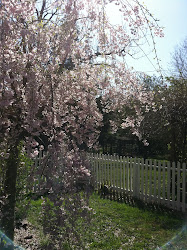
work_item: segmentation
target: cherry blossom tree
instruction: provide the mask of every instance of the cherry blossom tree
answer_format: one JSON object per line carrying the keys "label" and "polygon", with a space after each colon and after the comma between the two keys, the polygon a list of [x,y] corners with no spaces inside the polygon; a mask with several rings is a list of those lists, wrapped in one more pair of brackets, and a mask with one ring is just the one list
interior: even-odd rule
{"label": "cherry blossom tree", "polygon": [[187,55],[187,38],[185,38],[185,40],[175,48],[175,50],[172,56],[171,64],[171,68],[170,70],[172,75],[173,75],[178,78],[180,77],[182,80],[182,78],[185,79],[187,78],[187,59],[186,61]]}
{"label": "cherry blossom tree", "polygon": [[[18,147],[20,142],[24,142],[24,148],[29,156],[33,158],[37,156],[40,150],[44,150],[48,152],[47,156],[42,163],[44,167],[42,173],[46,173],[49,183],[56,175],[61,176],[64,190],[75,191],[74,184],[77,177],[84,176],[90,176],[86,162],[82,157],[82,151],[88,148],[92,148],[98,139],[98,128],[102,121],[102,116],[97,106],[96,97],[100,95],[105,108],[105,112],[118,109],[120,113],[121,104],[127,104],[133,96],[144,102],[148,101],[146,94],[141,95],[142,87],[138,85],[135,72],[131,72],[124,60],[126,55],[134,54],[134,47],[138,48],[141,40],[148,34],[152,37],[156,35],[163,36],[162,30],[147,9],[136,0],[60,0],[56,1],[44,0],[40,1],[34,0],[2,0],[0,7],[0,89],[0,145],[3,159],[6,165],[2,203],[2,220],[1,224],[6,234],[13,239],[14,229],[15,193],[17,171],[19,167]],[[111,5],[116,5],[119,13],[123,19],[123,24],[112,25],[110,19],[107,15],[107,8]],[[137,117],[142,118],[138,109]]]}

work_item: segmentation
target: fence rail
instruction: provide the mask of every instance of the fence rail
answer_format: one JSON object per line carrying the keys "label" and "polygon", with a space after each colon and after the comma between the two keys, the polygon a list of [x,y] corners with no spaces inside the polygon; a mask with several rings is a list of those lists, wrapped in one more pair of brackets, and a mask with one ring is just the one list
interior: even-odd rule
{"label": "fence rail", "polygon": [[89,154],[89,159],[92,166],[92,170],[95,177],[95,188],[100,188],[101,184],[106,184],[114,190],[125,193],[137,198],[146,202],[152,203],[156,203],[161,204],[173,209],[184,212],[187,211],[187,171],[186,164],[176,163],[178,164],[168,162],[152,160],[147,160],[136,158],[132,158],[115,156],[99,154]]}

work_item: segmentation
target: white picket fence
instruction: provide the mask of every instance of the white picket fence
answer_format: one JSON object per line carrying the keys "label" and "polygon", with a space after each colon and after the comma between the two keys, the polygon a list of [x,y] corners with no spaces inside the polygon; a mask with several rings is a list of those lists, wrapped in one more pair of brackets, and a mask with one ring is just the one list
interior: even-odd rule
{"label": "white picket fence", "polygon": [[123,157],[99,154],[89,154],[89,159],[92,166],[92,171],[95,177],[95,186],[98,190],[100,188],[101,184],[105,184],[115,190],[132,196],[149,203],[154,203],[161,204],[170,208],[183,212],[187,211],[187,171],[186,164],[174,163],[149,160],[134,158]]}
{"label": "white picket fence", "polygon": [[[101,185],[105,184],[117,192],[123,192],[123,193],[139,199],[148,203],[157,203],[179,211],[186,212],[187,210],[187,169],[186,164],[165,162],[166,161],[147,160],[136,158],[122,157],[120,156],[88,153],[88,158],[91,164],[92,174],[95,178],[95,189],[100,189]],[[35,180],[32,187],[33,192],[39,192],[41,183],[45,183],[47,179],[42,176],[35,176]],[[36,169],[40,167],[40,161],[43,157],[41,153],[40,156],[35,160],[34,165]]]}

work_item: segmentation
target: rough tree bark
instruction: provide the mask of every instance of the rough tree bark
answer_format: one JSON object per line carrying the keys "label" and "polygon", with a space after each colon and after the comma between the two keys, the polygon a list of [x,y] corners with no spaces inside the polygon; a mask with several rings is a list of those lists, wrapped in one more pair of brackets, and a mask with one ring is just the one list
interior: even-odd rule
{"label": "rough tree bark", "polygon": [[17,171],[19,162],[18,159],[19,152],[18,149],[18,144],[11,147],[10,150],[9,158],[7,160],[7,167],[5,180],[4,189],[4,193],[5,201],[2,207],[2,214],[1,227],[5,234],[12,240],[14,239],[14,225],[15,213],[16,193],[16,187]]}

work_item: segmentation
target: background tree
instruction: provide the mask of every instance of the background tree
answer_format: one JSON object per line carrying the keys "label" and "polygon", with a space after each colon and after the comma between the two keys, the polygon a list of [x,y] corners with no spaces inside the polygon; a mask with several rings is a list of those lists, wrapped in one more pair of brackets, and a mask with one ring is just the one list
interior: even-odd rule
{"label": "background tree", "polygon": [[146,139],[147,143],[147,156],[152,157],[160,158],[164,158],[175,162],[179,161],[184,162],[186,161],[186,122],[187,116],[186,112],[187,90],[186,79],[170,77],[166,79],[163,84],[158,78],[156,82],[154,78],[152,79],[156,85],[150,90],[153,96],[152,103],[152,108],[150,105],[147,110],[147,106],[141,104],[142,115],[144,118],[139,125],[138,130],[142,137]]}
{"label": "background tree", "polygon": [[[172,72],[172,76],[169,80],[175,99],[174,101],[173,99],[173,110],[175,110],[175,115],[172,117],[175,122],[175,126],[173,124],[173,139],[173,140],[171,149],[174,155],[173,158],[175,158],[175,154],[178,154],[177,158],[183,161],[186,161],[187,156],[186,155],[186,120],[186,111],[185,104],[187,100],[186,98],[187,94],[187,81],[186,83],[187,77],[187,39],[185,39],[175,50],[172,56],[171,67]],[[181,144],[181,147],[178,145]],[[176,128],[175,130],[174,127]]]}
{"label": "background tree", "polygon": [[172,75],[177,76],[175,77],[180,78],[187,79],[187,37],[183,42],[176,47],[174,52],[172,56],[171,67],[171,69]]}
{"label": "background tree", "polygon": [[[125,155],[129,154],[132,156],[137,156],[147,158],[165,159],[176,162],[179,161],[186,162],[186,104],[186,80],[184,79],[171,77],[164,80],[164,84],[162,79],[157,77],[143,76],[139,77],[139,82],[148,97],[149,94],[152,101],[148,105],[148,98],[146,98],[146,102],[139,102],[136,97],[130,100],[123,108],[123,112],[117,112],[112,114],[112,118],[107,114],[108,119],[105,119],[105,125],[103,127],[104,133],[101,129],[101,142],[106,144],[106,139],[110,136],[112,129],[110,124],[110,120],[117,120],[118,128],[117,132],[111,135],[114,152],[121,155],[123,151]],[[129,146],[125,145],[125,140],[128,145],[132,140],[133,149],[128,152],[127,150],[120,150],[124,147],[128,148]],[[140,141],[135,138],[133,134],[140,136]],[[140,120],[137,119],[137,113],[139,109],[139,116]],[[141,95],[143,95],[143,91],[142,89]],[[108,130],[104,130],[106,126]],[[110,153],[110,149],[106,152]],[[129,102],[132,105],[129,107]],[[123,129],[120,128],[122,125]]]}
{"label": "background tree", "polygon": [[147,149],[145,148],[146,153],[147,151],[147,156],[165,159],[176,162],[178,161],[185,162],[186,160],[186,122],[187,116],[186,112],[187,90],[186,79],[170,77],[164,80],[163,83],[161,79],[149,78],[149,80],[153,81],[155,86],[149,90],[153,96],[152,102],[152,106],[141,105],[142,115],[144,118],[141,122],[138,130],[142,137],[146,139],[147,143]]}
{"label": "background tree", "polygon": [[187,95],[187,82],[185,79],[181,79],[169,78],[169,84],[170,84],[163,92],[163,98],[162,96],[163,104],[162,102],[163,115],[165,118],[167,122],[165,125],[167,127],[169,136],[169,143],[168,143],[170,154],[170,160],[173,161],[177,162],[178,161],[185,162],[187,158],[186,138],[187,136],[186,132],[187,124],[187,113],[186,109]]}

